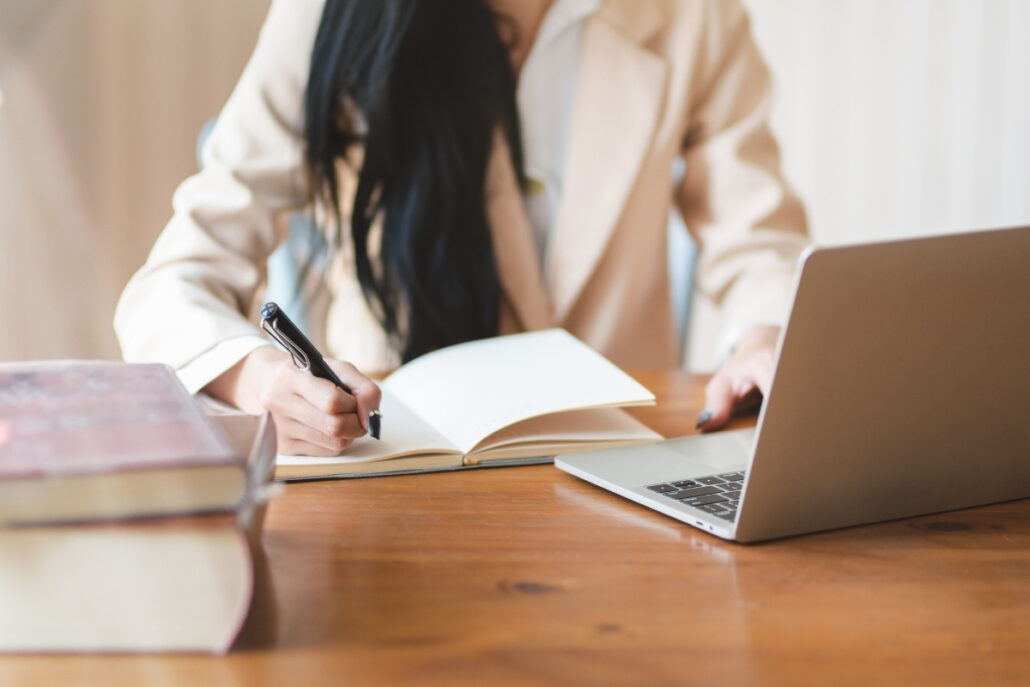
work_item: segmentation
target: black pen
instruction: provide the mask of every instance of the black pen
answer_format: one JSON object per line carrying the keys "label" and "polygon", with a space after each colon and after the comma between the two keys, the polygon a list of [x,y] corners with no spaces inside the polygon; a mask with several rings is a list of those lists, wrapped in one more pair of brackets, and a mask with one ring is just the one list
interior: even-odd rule
{"label": "black pen", "polygon": [[[295,365],[302,370],[307,370],[316,377],[328,380],[347,393],[352,394],[352,390],[344,384],[326,363],[322,355],[309,340],[276,303],[268,302],[261,309],[261,327],[281,346],[290,354]],[[367,425],[369,435],[376,439],[380,439],[381,413],[377,408],[368,412]]]}

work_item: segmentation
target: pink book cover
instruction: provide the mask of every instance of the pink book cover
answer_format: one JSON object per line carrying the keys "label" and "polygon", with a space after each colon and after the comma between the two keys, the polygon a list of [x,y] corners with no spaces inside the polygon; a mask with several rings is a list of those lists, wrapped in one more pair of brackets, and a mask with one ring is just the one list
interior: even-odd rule
{"label": "pink book cover", "polygon": [[179,466],[198,466],[242,462],[168,366],[161,364],[96,361],[51,361],[0,364],[0,480]]}

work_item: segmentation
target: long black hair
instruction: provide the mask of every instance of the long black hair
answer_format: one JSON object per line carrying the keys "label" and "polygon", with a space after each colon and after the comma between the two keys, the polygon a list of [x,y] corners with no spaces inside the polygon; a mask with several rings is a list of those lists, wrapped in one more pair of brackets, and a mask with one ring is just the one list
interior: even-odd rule
{"label": "long black hair", "polygon": [[[515,98],[515,78],[506,46],[498,32],[498,19],[482,0],[327,0],[315,40],[305,100],[305,130],[308,162],[316,195],[339,220],[340,210],[336,164],[355,145],[363,152],[350,221],[357,275],[366,299],[405,361],[437,348],[498,333],[500,289],[485,206],[485,175],[494,137],[499,130],[506,136],[518,177],[522,174],[521,144]],[[370,257],[370,229],[381,216],[383,229],[377,260]],[[355,112],[366,126],[360,132]]]}

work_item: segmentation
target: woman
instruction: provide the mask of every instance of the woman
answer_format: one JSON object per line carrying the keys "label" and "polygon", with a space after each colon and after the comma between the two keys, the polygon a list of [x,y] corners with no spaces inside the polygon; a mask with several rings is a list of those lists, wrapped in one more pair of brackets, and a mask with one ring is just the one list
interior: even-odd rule
{"label": "woman", "polygon": [[[176,191],[174,216],[120,301],[115,325],[126,359],[162,360],[176,367],[185,383],[251,412],[272,411],[284,453],[337,454],[366,430],[363,419],[379,402],[378,388],[367,379],[433,348],[496,334],[561,325],[624,367],[674,366],[680,362],[668,294],[665,236],[669,205],[674,198],[701,247],[698,286],[724,308],[732,350],[709,386],[700,425],[709,430],[724,424],[735,404],[768,386],[777,328],[785,313],[795,261],[806,239],[803,211],[780,177],[777,148],[767,128],[768,74],[749,36],[747,16],[735,0],[275,0],[252,57],[204,149],[204,169]],[[261,337],[252,316],[267,257],[281,239],[285,217],[311,206],[335,248],[309,315],[314,337],[354,395],[294,369],[288,357]],[[673,194],[672,167],[677,156],[686,160],[686,175]]]}

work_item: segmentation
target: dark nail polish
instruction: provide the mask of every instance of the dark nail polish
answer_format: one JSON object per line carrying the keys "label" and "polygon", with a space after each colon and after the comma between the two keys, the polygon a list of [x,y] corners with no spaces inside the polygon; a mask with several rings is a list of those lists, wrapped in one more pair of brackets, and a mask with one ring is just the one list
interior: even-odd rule
{"label": "dark nail polish", "polygon": [[379,410],[373,410],[369,412],[367,420],[368,432],[371,437],[376,439],[380,439],[381,421],[381,414]]}
{"label": "dark nail polish", "polygon": [[698,418],[695,428],[698,429],[702,428],[711,418],[713,414],[711,410],[706,409],[701,412]]}

